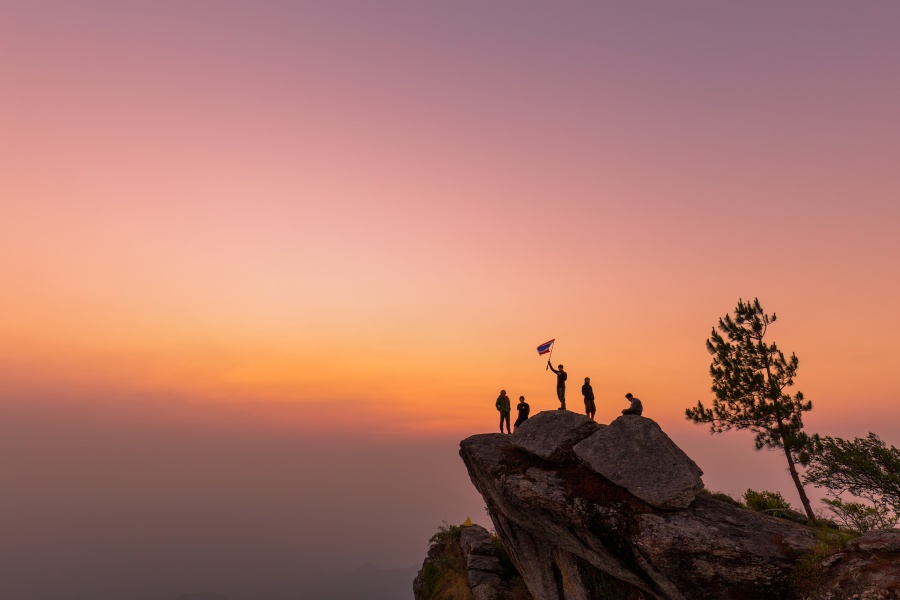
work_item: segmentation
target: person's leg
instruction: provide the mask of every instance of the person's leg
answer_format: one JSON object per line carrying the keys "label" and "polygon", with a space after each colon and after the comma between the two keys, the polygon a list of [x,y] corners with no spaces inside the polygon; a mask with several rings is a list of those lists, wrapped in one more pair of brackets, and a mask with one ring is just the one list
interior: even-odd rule
{"label": "person's leg", "polygon": [[504,419],[506,423],[506,425],[507,433],[511,433],[510,428],[510,413],[504,411],[502,414],[501,423],[501,427],[500,428],[502,434],[503,426],[502,428]]}
{"label": "person's leg", "polygon": [[566,408],[565,397],[565,388],[561,387],[557,387],[557,392],[558,398],[561,404],[560,409],[564,409]]}

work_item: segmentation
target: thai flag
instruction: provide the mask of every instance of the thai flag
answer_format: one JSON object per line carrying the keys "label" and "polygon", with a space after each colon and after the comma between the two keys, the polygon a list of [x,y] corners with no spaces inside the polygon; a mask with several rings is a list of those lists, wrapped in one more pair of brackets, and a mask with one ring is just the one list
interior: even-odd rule
{"label": "thai flag", "polygon": [[540,355],[546,354],[550,352],[550,349],[555,340],[553,339],[549,341],[544,343],[537,347],[537,350]]}

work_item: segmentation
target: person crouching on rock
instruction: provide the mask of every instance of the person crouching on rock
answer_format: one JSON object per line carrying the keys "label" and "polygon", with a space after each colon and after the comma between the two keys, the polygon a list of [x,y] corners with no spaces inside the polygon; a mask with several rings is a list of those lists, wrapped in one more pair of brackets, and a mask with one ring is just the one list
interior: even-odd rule
{"label": "person crouching on rock", "polygon": [[595,416],[596,410],[594,394],[591,386],[589,377],[585,377],[585,382],[582,388],[582,393],[584,397],[584,401],[586,414],[591,420],[595,420]]}
{"label": "person crouching on rock", "polygon": [[622,415],[636,415],[640,416],[643,410],[641,401],[637,398],[633,397],[632,393],[627,393],[624,397],[632,403],[629,408],[622,410]]}
{"label": "person crouching on rock", "polygon": [[519,402],[517,405],[518,416],[516,421],[514,424],[514,428],[517,429],[524,421],[528,419],[530,411],[530,407],[525,401],[525,397],[520,395]]}
{"label": "person crouching on rock", "polygon": [[510,401],[505,390],[501,390],[500,395],[496,401],[495,405],[500,414],[500,433],[503,433],[503,425],[505,420],[507,433],[511,433],[510,428]]}

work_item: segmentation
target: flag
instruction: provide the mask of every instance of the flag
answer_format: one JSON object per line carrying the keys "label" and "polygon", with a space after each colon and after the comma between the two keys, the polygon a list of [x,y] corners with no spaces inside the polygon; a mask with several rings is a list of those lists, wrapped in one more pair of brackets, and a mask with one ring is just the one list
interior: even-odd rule
{"label": "flag", "polygon": [[550,349],[555,340],[553,339],[537,347],[537,352],[538,350],[539,355],[547,354],[551,351]]}

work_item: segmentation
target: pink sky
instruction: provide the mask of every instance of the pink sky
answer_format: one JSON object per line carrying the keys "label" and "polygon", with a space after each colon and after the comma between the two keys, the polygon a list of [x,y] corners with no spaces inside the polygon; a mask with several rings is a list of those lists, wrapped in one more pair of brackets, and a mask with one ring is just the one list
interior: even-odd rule
{"label": "pink sky", "polygon": [[[552,337],[573,382],[592,377],[601,421],[616,417],[629,390],[705,470],[708,487],[738,492],[751,485],[793,493],[777,459],[754,453],[747,437],[714,438],[683,420],[683,409],[710,395],[705,339],[714,323],[741,299],[757,297],[780,317],[772,338],[801,359],[797,386],[815,405],[806,420],[809,431],[850,437],[873,431],[900,446],[900,317],[896,311],[900,249],[900,9],[893,3],[755,3],[743,6],[706,2],[553,7],[527,3],[331,3],[297,8],[287,3],[22,3],[0,6],[0,275],[3,286],[0,334],[0,408],[26,448],[39,414],[63,411],[72,430],[196,431],[208,436],[349,436],[361,446],[426,448],[447,465],[459,437],[494,429],[493,401],[500,387],[527,397],[536,411],[555,407],[553,383],[534,347]],[[390,567],[419,561],[433,525],[481,508],[462,470],[455,471],[456,515],[427,493],[416,506],[435,506],[432,517],[407,529],[421,546],[391,551]],[[23,452],[12,456],[16,474],[38,467]]]}

